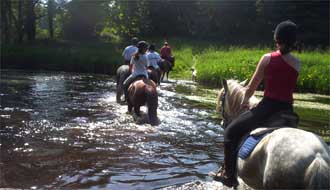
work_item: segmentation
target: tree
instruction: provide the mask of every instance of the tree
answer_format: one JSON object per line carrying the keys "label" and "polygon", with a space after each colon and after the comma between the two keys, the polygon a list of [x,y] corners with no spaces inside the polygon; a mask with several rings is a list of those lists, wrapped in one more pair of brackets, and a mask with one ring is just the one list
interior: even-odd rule
{"label": "tree", "polygon": [[55,11],[56,9],[54,0],[48,0],[47,5],[48,19],[49,33],[50,39],[53,39],[54,37],[54,27],[53,29],[54,23],[54,17]]}

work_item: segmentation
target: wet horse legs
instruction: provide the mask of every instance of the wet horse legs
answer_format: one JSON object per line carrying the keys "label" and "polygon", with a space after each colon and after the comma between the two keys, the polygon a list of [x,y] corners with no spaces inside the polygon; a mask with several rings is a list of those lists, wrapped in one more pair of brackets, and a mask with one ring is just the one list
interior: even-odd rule
{"label": "wet horse legs", "polygon": [[134,106],[134,110],[137,116],[140,116],[140,106]]}

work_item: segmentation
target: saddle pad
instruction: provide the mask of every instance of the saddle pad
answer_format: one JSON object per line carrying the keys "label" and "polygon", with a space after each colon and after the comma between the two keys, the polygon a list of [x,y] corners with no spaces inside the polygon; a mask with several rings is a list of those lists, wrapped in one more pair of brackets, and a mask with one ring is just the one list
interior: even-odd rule
{"label": "saddle pad", "polygon": [[254,149],[255,147],[267,133],[257,136],[248,136],[245,140],[240,149],[238,154],[239,158],[244,159],[248,158],[250,154]]}

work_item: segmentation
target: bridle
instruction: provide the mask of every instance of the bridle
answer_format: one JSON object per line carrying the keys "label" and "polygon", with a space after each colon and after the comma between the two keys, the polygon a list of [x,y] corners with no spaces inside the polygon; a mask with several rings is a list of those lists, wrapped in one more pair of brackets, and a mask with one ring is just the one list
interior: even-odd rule
{"label": "bridle", "polygon": [[226,128],[227,126],[231,121],[226,117],[225,112],[225,102],[226,102],[225,100],[227,93],[225,89],[224,92],[222,96],[221,97],[221,109],[223,110],[221,110],[223,121],[222,119],[223,123],[223,128]]}

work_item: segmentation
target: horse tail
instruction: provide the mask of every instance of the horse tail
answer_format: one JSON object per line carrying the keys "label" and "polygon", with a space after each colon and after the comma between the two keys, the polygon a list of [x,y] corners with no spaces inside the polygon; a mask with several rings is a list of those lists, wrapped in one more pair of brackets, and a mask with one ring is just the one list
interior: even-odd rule
{"label": "horse tail", "polygon": [[330,171],[329,162],[325,161],[322,157],[320,153],[317,153],[314,160],[312,162],[307,169],[305,180],[308,184],[307,183],[308,188],[313,189],[329,189],[330,187]]}
{"label": "horse tail", "polygon": [[156,90],[155,85],[147,85],[146,88],[146,98],[148,110],[148,114],[149,120],[151,125],[156,125],[158,121],[157,119],[157,115],[158,99],[158,95]]}

